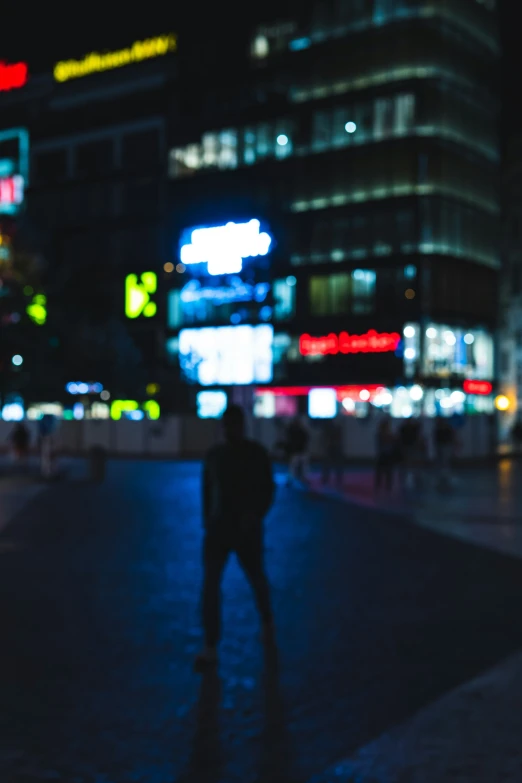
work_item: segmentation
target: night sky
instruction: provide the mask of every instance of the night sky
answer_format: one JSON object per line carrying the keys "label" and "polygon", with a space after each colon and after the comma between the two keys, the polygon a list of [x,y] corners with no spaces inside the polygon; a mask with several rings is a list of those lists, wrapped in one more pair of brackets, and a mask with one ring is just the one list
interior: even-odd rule
{"label": "night sky", "polygon": [[[246,54],[247,32],[252,23],[262,20],[270,20],[290,14],[293,0],[266,0],[261,4],[246,3],[242,0],[228,0],[222,3],[196,0],[185,4],[172,4],[167,12],[161,3],[148,3],[146,11],[122,14],[111,12],[96,13],[96,4],[70,4],[68,11],[52,14],[42,9],[29,11],[25,4],[12,4],[8,14],[8,22],[0,25],[0,59],[29,61],[32,73],[50,70],[57,60],[80,57],[90,51],[124,47],[134,40],[172,31],[179,33],[179,60],[185,80],[214,79],[221,68],[225,70]],[[501,27],[505,53],[502,68],[503,137],[522,129],[522,109],[520,97],[520,76],[522,72],[522,47],[520,41],[520,0],[498,0],[500,7]]]}

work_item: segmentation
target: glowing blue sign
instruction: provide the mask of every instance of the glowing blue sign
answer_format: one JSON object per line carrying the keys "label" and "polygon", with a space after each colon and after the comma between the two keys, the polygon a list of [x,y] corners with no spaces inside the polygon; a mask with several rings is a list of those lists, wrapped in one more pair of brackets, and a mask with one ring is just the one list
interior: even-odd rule
{"label": "glowing blue sign", "polygon": [[66,390],[70,395],[75,395],[100,394],[103,390],[103,385],[100,383],[71,382],[66,385]]}
{"label": "glowing blue sign", "polygon": [[181,246],[180,253],[180,259],[183,264],[188,265],[207,263],[208,273],[214,275],[239,274],[243,267],[243,259],[251,257],[264,256],[268,254],[272,241],[271,236],[265,232],[260,232],[260,221],[254,219],[244,223],[229,222],[226,225],[195,229],[190,232],[191,242]]}
{"label": "glowing blue sign", "polygon": [[227,394],[223,391],[202,391],[197,393],[197,414],[199,418],[221,418],[227,407]]}
{"label": "glowing blue sign", "polygon": [[187,381],[205,386],[218,385],[224,386],[233,385],[249,385],[255,383],[270,383],[273,375],[273,326],[264,324],[256,326],[247,325],[216,327],[207,327],[182,330],[179,335],[179,348],[180,366]]}
{"label": "glowing blue sign", "polygon": [[260,283],[253,285],[245,283],[238,277],[234,276],[230,280],[229,286],[221,286],[217,288],[209,287],[202,287],[199,281],[192,280],[182,289],[180,297],[182,302],[186,304],[193,303],[197,303],[203,300],[211,301],[214,305],[219,305],[231,303],[256,301],[260,303],[264,301],[268,295],[270,290],[270,284],[266,283]]}

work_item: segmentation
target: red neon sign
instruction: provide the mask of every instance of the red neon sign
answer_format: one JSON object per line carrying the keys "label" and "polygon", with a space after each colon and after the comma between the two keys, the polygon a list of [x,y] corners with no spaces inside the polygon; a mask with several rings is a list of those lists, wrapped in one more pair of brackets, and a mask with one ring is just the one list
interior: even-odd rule
{"label": "red neon sign", "polygon": [[22,87],[27,83],[28,77],[28,67],[26,63],[21,62],[11,65],[9,65],[4,62],[0,61],[0,91],[6,91]]}
{"label": "red neon sign", "polygon": [[339,386],[336,385],[327,387],[308,386],[270,387],[258,387],[255,393],[258,395],[270,394],[277,397],[278,396],[284,397],[291,396],[307,396],[312,389],[323,388],[332,388],[337,392],[339,401],[348,396],[359,397],[361,391],[366,390],[373,394],[384,388],[382,384],[367,384],[365,385]]}
{"label": "red neon sign", "polygon": [[490,395],[493,390],[493,386],[491,382],[485,381],[466,380],[463,385],[463,389],[467,394],[482,395]]}
{"label": "red neon sign", "polygon": [[346,332],[342,332],[338,335],[332,333],[324,337],[312,337],[308,334],[301,335],[299,343],[300,353],[304,356],[321,356],[343,354],[370,353],[377,353],[392,352],[396,350],[401,340],[400,333],[379,333],[374,330],[370,330],[364,335],[351,335]]}

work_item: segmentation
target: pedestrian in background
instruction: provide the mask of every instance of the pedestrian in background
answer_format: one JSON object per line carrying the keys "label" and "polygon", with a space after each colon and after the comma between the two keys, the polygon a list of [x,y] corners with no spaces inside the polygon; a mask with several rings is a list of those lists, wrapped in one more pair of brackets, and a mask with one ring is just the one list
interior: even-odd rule
{"label": "pedestrian in background", "polygon": [[343,448],[343,432],[339,422],[335,419],[324,421],[322,436],[324,454],[323,459],[323,474],[322,479],[324,484],[330,483],[333,477],[335,485],[341,485],[343,478],[343,463],[344,459]]}
{"label": "pedestrian in background", "polygon": [[522,449],[522,420],[518,419],[512,429],[511,434],[512,441],[515,453],[519,454]]}
{"label": "pedestrian in background", "polygon": [[202,607],[205,647],[196,659],[196,667],[202,667],[217,663],[217,648],[220,638],[221,614],[221,584],[224,568],[231,553],[235,553],[253,590],[262,621],[265,641],[269,644],[273,639],[273,627],[269,585],[264,566],[263,521],[273,501],[274,485],[271,463],[267,452],[261,445],[246,438],[243,410],[237,406],[229,406],[222,419],[225,442],[212,448],[205,459],[203,474],[203,511],[205,534],[203,549],[204,577]]}
{"label": "pedestrian in background", "polygon": [[24,464],[27,462],[30,444],[30,434],[23,422],[18,422],[10,434],[9,439],[11,443],[14,461]]}
{"label": "pedestrian in background", "polygon": [[403,484],[406,489],[414,489],[418,478],[417,472],[421,447],[421,434],[419,421],[415,418],[409,418],[404,421],[399,430],[399,444],[403,476]]}
{"label": "pedestrian in background", "polygon": [[290,424],[287,430],[285,442],[285,449],[288,457],[289,465],[289,472],[287,484],[293,479],[297,481],[306,482],[309,439],[309,434],[297,416]]}
{"label": "pedestrian in background", "polygon": [[456,433],[449,419],[442,417],[437,417],[435,422],[434,435],[435,456],[436,460],[438,483],[442,487],[452,484],[451,469],[456,446]]}
{"label": "pedestrian in background", "polygon": [[377,432],[376,443],[375,487],[376,491],[380,490],[383,484],[387,491],[391,492],[393,488],[394,476],[397,462],[398,450],[398,443],[389,418],[383,418],[379,424]]}

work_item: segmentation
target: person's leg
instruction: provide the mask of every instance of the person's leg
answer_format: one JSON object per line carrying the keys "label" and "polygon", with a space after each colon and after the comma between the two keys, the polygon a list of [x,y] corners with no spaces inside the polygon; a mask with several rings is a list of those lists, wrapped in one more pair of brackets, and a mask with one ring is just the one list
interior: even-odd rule
{"label": "person's leg", "polygon": [[262,531],[255,531],[253,535],[249,535],[248,539],[238,542],[236,549],[238,560],[252,588],[258,609],[264,626],[270,628],[272,624],[272,613],[269,583],[265,568],[263,538]]}
{"label": "person's leg", "polygon": [[203,550],[204,579],[202,601],[202,616],[206,647],[211,650],[216,647],[220,639],[221,621],[221,583],[223,571],[229,554],[228,542],[215,534],[206,533]]}

